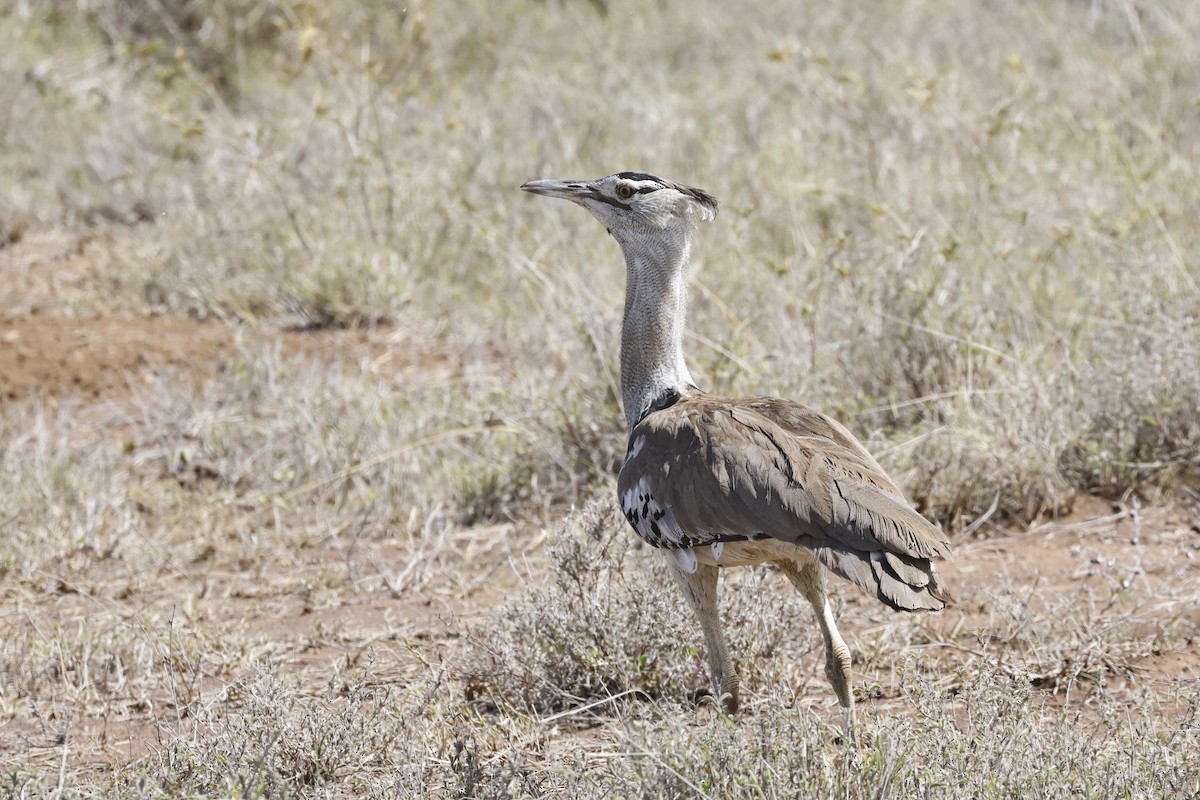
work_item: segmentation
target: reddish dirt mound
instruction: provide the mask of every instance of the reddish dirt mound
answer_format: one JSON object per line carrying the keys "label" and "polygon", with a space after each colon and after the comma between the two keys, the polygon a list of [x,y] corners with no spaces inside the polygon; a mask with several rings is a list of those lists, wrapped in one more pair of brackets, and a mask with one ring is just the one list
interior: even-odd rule
{"label": "reddish dirt mound", "polygon": [[219,326],[168,318],[113,318],[79,319],[39,316],[0,316],[0,398],[15,399],[35,391],[53,395],[67,393],[96,398],[114,391],[121,391],[153,374],[153,369],[168,365],[211,363],[229,343],[229,333]]}
{"label": "reddish dirt mound", "polygon": [[91,399],[111,399],[141,382],[149,382],[165,367],[183,370],[199,381],[236,348],[240,336],[279,342],[283,353],[334,362],[350,360],[386,380],[409,385],[444,382],[461,373],[471,353],[449,353],[435,336],[411,329],[284,331],[271,328],[237,328],[217,323],[164,317],[105,317],[73,318],[36,314],[0,314],[0,400],[12,400],[35,393],[47,396],[73,395]]}

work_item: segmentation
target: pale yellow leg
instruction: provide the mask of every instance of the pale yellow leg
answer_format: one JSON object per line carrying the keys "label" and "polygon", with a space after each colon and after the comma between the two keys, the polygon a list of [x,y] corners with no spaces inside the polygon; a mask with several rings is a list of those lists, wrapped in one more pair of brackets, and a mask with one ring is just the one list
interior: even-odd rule
{"label": "pale yellow leg", "polygon": [[847,736],[851,741],[855,741],[854,704],[852,688],[852,668],[850,651],[839,633],[827,598],[826,571],[819,563],[812,562],[805,565],[784,563],[780,565],[784,573],[795,587],[812,605],[825,643],[826,655],[825,672],[838,698]]}
{"label": "pale yellow leg", "polygon": [[711,674],[724,711],[730,715],[738,711],[740,681],[731,659],[719,616],[717,597],[719,571],[716,566],[697,564],[694,572],[688,572],[673,559],[668,557],[667,561],[688,603],[699,619],[704,635]]}

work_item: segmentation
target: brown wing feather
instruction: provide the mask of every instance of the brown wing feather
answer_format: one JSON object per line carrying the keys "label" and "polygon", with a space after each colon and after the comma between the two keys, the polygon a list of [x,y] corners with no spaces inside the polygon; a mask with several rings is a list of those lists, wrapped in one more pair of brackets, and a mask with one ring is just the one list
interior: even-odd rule
{"label": "brown wing feather", "polygon": [[940,608],[949,598],[929,560],[949,555],[949,544],[944,534],[908,505],[897,486],[843,426],[800,404],[768,399],[732,400],[697,394],[646,416],[630,434],[630,451],[617,483],[629,521],[652,544],[662,547],[689,547],[729,538],[765,535],[811,549],[826,566],[899,609]]}
{"label": "brown wing feather", "polygon": [[749,398],[734,402],[767,418],[803,442],[811,442],[813,446],[822,449],[835,448],[838,455],[838,460],[844,469],[852,469],[861,479],[902,498],[904,494],[873,457],[844,425],[812,408],[796,402],[771,398]]}

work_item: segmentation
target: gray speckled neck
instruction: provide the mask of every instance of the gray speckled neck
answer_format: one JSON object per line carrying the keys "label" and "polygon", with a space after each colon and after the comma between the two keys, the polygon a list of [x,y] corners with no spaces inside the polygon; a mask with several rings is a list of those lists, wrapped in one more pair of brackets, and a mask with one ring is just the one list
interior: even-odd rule
{"label": "gray speckled neck", "polygon": [[690,251],[690,230],[681,226],[678,237],[651,236],[627,230],[617,237],[625,257],[627,269],[627,283],[621,343],[621,378],[624,413],[630,430],[652,402],[670,390],[682,393],[694,384],[683,357],[682,340],[686,316],[687,270]]}

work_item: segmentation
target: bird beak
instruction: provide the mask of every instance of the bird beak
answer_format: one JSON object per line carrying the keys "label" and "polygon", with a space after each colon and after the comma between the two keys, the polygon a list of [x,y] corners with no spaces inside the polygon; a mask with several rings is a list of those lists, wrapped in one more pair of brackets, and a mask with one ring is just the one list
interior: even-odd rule
{"label": "bird beak", "polygon": [[525,191],[542,196],[578,201],[592,194],[592,190],[587,181],[539,180],[523,183],[520,188]]}

